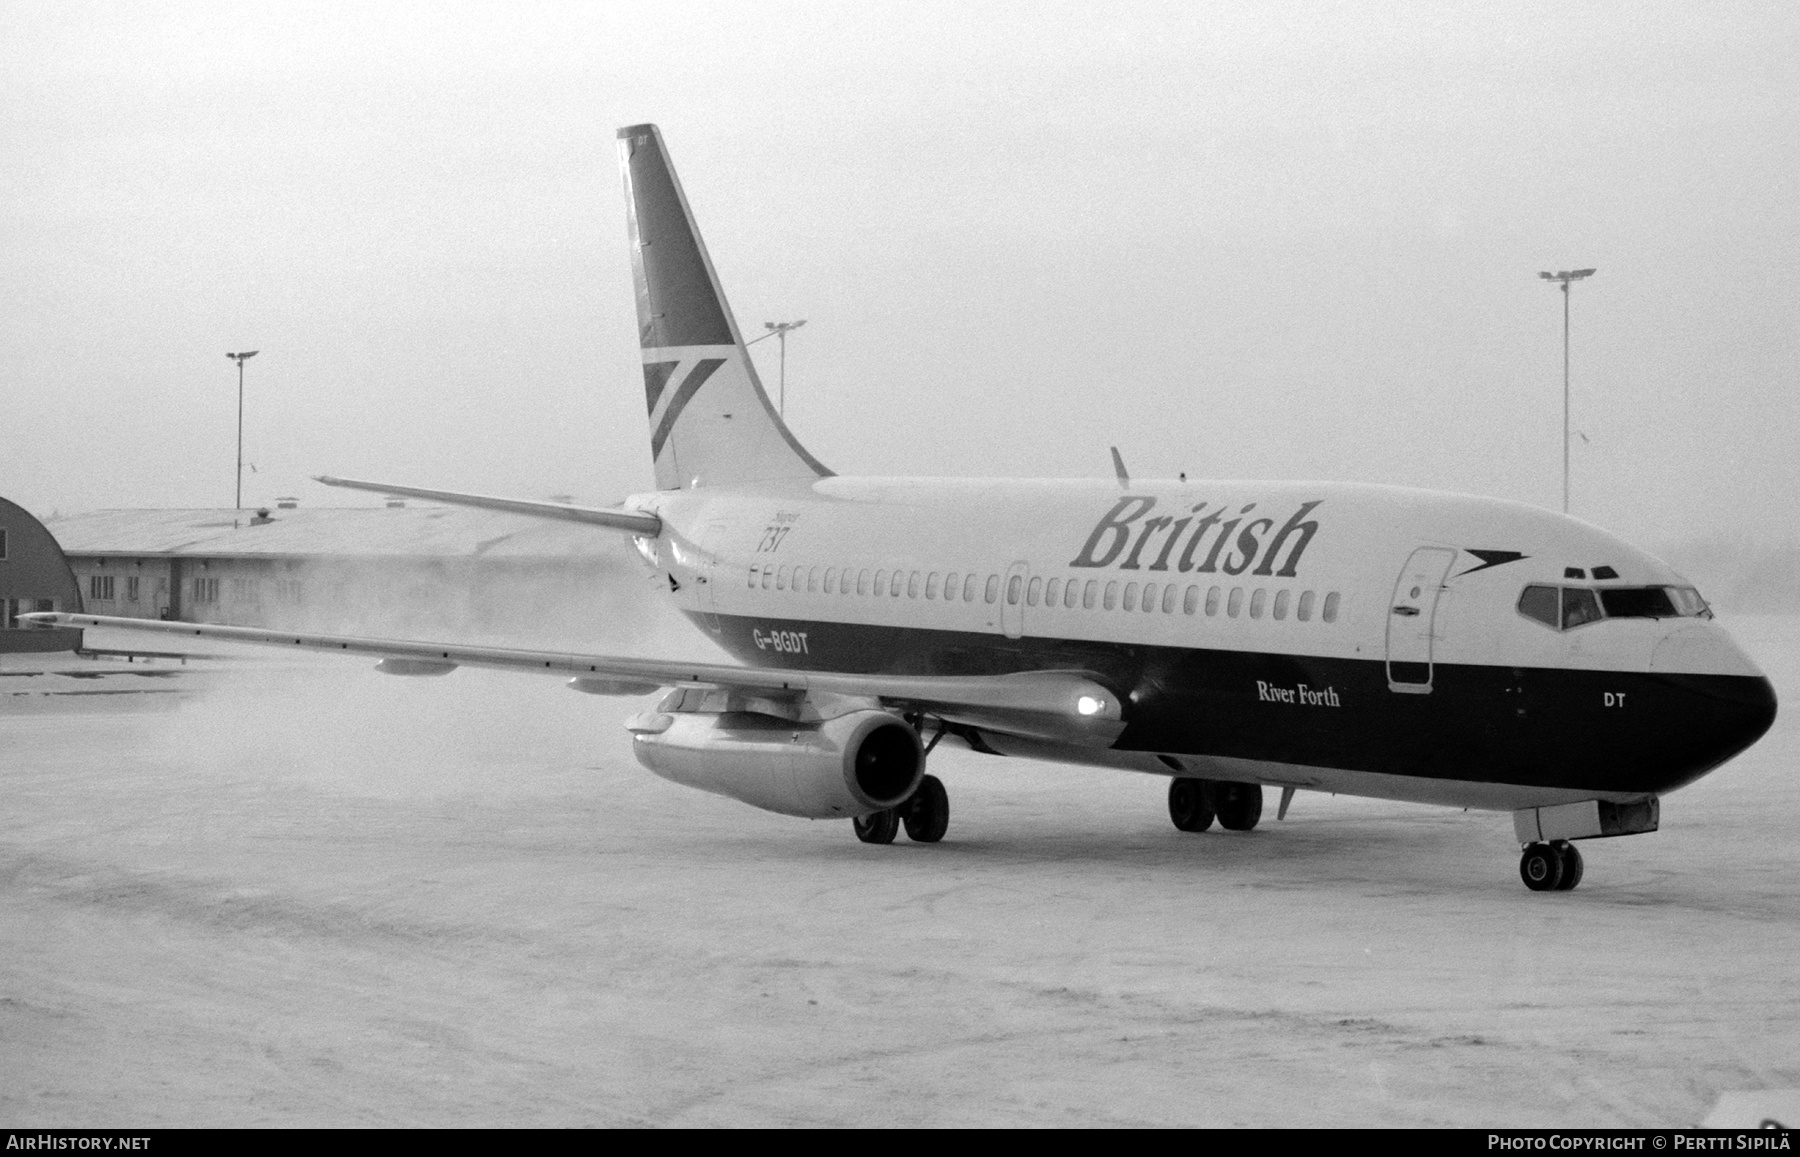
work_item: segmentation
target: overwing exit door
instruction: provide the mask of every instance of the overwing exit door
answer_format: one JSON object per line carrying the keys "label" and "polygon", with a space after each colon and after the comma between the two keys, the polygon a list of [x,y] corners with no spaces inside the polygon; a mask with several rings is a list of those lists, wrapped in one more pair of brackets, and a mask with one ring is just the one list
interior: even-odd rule
{"label": "overwing exit door", "polygon": [[1390,691],[1423,694],[1432,691],[1433,669],[1433,638],[1436,613],[1446,576],[1458,552],[1448,548],[1419,548],[1410,556],[1397,581],[1387,616],[1386,655]]}

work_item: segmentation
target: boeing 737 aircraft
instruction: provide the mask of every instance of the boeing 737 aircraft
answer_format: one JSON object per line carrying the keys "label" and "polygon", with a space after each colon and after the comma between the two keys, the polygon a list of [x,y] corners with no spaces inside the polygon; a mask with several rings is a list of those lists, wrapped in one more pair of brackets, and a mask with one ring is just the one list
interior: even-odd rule
{"label": "boeing 737 aircraft", "polygon": [[328,484],[586,523],[629,536],[685,616],[743,664],[701,664],[54,614],[36,619],[375,655],[386,672],[425,675],[470,665],[558,674],[583,691],[633,696],[670,688],[657,707],[626,722],[638,760],[661,777],[792,816],[847,819],[865,843],[941,840],[950,817],[945,787],[925,770],[927,754],[946,737],[981,752],[1168,776],[1170,818],[1182,832],[1256,827],[1266,788],[1321,791],[1513,813],[1528,888],[1567,891],[1583,876],[1575,840],[1656,831],[1660,797],[1720,766],[1762,736],[1776,716],[1774,691],[1685,580],[1649,554],[1579,520],[1512,501],[1399,488],[1322,482],[1183,481],[1090,481],[956,480],[837,476],[798,443],[764,393],[655,125],[620,130],[655,490],[604,510],[322,477]]}

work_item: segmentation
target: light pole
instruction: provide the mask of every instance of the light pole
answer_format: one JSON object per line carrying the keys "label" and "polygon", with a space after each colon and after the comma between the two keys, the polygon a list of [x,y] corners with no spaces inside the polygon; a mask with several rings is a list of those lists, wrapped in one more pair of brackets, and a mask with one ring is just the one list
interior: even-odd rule
{"label": "light pole", "polygon": [[780,349],[780,395],[779,412],[785,417],[785,338],[788,332],[799,328],[807,323],[804,318],[793,322],[765,322],[765,329],[770,331],[754,341],[760,341],[772,336],[777,338]]}
{"label": "light pole", "polygon": [[238,372],[238,423],[236,477],[236,508],[241,510],[241,480],[243,463],[242,452],[243,417],[243,385],[244,361],[255,356],[259,351],[253,350],[239,353],[227,353],[227,357],[237,362]]}
{"label": "light pole", "polygon": [[1563,389],[1564,411],[1563,434],[1563,513],[1568,514],[1570,505],[1570,336],[1569,286],[1572,282],[1589,277],[1597,271],[1593,268],[1572,271],[1540,272],[1540,278],[1559,283],[1564,300],[1564,359]]}

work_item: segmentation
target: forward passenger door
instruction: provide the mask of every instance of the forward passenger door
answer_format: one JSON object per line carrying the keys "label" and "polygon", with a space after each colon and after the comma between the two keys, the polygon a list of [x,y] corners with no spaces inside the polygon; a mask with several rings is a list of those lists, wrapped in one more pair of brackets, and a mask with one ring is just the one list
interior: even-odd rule
{"label": "forward passenger door", "polygon": [[1455,549],[1426,547],[1413,552],[1398,578],[1387,616],[1386,649],[1387,672],[1390,691],[1425,694],[1432,690],[1433,670],[1433,633],[1440,597],[1447,574],[1458,553]]}

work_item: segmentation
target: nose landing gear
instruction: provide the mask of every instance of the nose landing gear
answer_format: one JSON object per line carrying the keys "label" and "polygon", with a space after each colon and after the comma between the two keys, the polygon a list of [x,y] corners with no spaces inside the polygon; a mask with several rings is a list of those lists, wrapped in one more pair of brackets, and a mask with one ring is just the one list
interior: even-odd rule
{"label": "nose landing gear", "polygon": [[1578,849],[1566,839],[1547,842],[1533,842],[1524,847],[1520,863],[1520,875],[1526,886],[1532,891],[1572,891],[1581,881],[1584,870],[1583,859]]}

